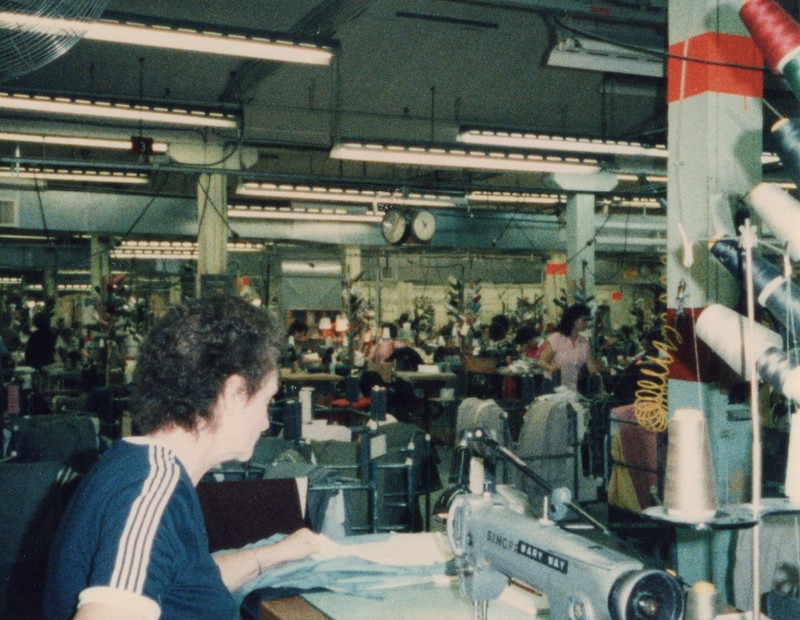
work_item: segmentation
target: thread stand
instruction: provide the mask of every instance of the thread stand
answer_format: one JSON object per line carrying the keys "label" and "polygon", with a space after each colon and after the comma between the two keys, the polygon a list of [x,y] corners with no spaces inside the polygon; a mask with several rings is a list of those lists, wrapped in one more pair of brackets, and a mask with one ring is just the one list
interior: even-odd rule
{"label": "thread stand", "polygon": [[[759,353],[763,353],[763,335],[759,334],[762,341],[759,346],[756,339],[755,298],[753,275],[753,250],[757,241],[749,217],[741,228],[740,246],[744,249],[747,311],[746,324],[742,341],[744,359],[740,369],[750,385],[750,399],[749,406],[752,431],[752,486],[750,503],[722,505],[718,508],[713,518],[692,520],[669,513],[664,506],[656,506],[642,511],[645,517],[698,531],[748,528],[753,529],[751,562],[752,570],[752,617],[759,618],[761,613],[760,570],[760,521],[769,515],[800,513],[800,504],[787,498],[762,498],[761,484],[762,472],[762,451],[758,394],[759,375],[766,369],[757,367]],[[795,391],[783,388],[784,395],[791,397]]]}

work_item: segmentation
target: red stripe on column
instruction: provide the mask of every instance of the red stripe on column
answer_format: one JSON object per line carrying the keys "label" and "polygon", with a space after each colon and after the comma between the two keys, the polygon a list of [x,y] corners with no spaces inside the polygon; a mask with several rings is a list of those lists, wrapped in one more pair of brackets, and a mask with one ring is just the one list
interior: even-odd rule
{"label": "red stripe on column", "polygon": [[[748,36],[709,32],[688,39],[688,43],[683,41],[670,45],[667,66],[667,99],[669,103],[708,92],[755,97],[761,97],[763,93],[763,59],[753,40]],[[684,58],[705,61],[698,62]]]}

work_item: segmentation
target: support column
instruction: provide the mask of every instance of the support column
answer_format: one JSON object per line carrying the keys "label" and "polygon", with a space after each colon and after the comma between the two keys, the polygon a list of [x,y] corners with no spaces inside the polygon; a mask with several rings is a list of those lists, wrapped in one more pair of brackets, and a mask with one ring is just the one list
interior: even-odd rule
{"label": "support column", "polygon": [[582,291],[585,300],[594,295],[595,287],[595,245],[593,241],[595,233],[595,194],[589,193],[575,193],[568,195],[566,207],[567,255],[567,279],[570,285],[568,292],[574,296],[576,291]]}
{"label": "support column", "polygon": [[110,255],[113,248],[113,244],[110,238],[106,236],[99,236],[93,235],[90,240],[90,277],[92,294],[96,301],[97,318],[103,318],[105,311],[105,305],[107,298],[107,284],[110,278]]}
{"label": "support column", "polygon": [[227,197],[226,176],[221,174],[201,174],[197,183],[198,217],[198,249],[196,293],[199,297],[202,291],[202,284],[204,276],[227,274],[227,244],[229,231],[227,221]]}
{"label": "support column", "polygon": [[[695,339],[694,324],[700,312],[710,303],[733,304],[739,288],[709,254],[705,243],[717,230],[719,220],[732,220],[727,196],[744,195],[761,177],[762,96],[763,78],[760,71],[737,70],[737,66],[762,67],[762,61],[737,14],[739,4],[714,0],[674,0],[670,3],[668,79],[669,127],[668,198],[667,301],[669,320],[683,335],[683,344],[677,344],[667,383],[669,414],[682,406],[701,409],[706,416],[717,483],[717,495],[721,503],[749,500],[750,451],[751,435],[749,422],[734,422],[728,414],[728,397],[720,390],[717,358]],[[701,579],[714,582],[725,601],[733,601],[726,583],[730,532],[692,532],[678,528],[677,572],[690,584]],[[692,250],[694,261],[689,267],[687,248]],[[683,61],[679,58],[699,59],[707,62]]]}
{"label": "support column", "polygon": [[[201,145],[191,143],[170,143],[170,155],[175,162],[208,167],[209,173],[200,174],[197,186],[198,224],[198,257],[196,275],[196,294],[200,295],[203,276],[227,274],[227,242],[230,230],[227,221],[227,179],[223,172],[218,173],[210,171],[230,169],[242,170],[255,164],[258,159],[257,149],[240,147],[233,153],[224,144],[208,143]],[[213,288],[222,288],[217,282]]]}
{"label": "support column", "polygon": [[46,269],[43,274],[43,292],[45,300],[49,299],[54,302],[58,299],[57,282],[57,272],[53,269]]}
{"label": "support column", "polygon": [[[587,296],[593,295],[595,287],[594,267],[595,257],[595,245],[588,243],[595,235],[594,214],[596,192],[610,192],[617,184],[616,174],[604,171],[592,174],[572,174],[554,173],[545,178],[546,185],[569,192],[566,211],[567,255],[563,260],[566,264],[567,295],[569,304],[573,302],[576,286],[583,286]],[[549,292],[547,286],[547,274],[557,275],[555,265],[546,267],[545,295]],[[556,322],[559,318],[560,312],[551,315]],[[556,293],[556,297],[560,295],[560,286]],[[552,299],[546,299],[548,304],[552,303]]]}
{"label": "support column", "polygon": [[550,258],[545,265],[543,287],[545,312],[546,314],[545,323],[550,323],[557,324],[559,320],[561,312],[560,308],[556,305],[555,300],[561,297],[561,291],[567,289],[568,272],[566,263],[567,255],[560,253],[554,253]]}
{"label": "support column", "polygon": [[359,338],[359,343],[361,335],[360,330],[364,327],[360,324],[359,317],[355,316],[352,305],[353,289],[357,279],[360,279],[363,273],[361,261],[361,248],[357,246],[346,246],[343,251],[344,270],[343,287],[343,307],[349,323],[349,332],[347,335],[347,350],[349,363],[355,364],[355,350],[356,338]]}
{"label": "support column", "polygon": [[359,246],[346,246],[344,249],[344,269],[345,279],[349,283],[360,276],[362,272],[361,249]]}

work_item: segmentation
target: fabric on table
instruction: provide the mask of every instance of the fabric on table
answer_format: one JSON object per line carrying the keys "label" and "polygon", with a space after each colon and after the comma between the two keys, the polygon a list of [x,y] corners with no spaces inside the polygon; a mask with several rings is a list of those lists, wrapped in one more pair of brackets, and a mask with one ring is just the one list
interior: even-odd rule
{"label": "fabric on table", "polygon": [[[429,551],[423,552],[425,563],[390,564],[386,562],[377,562],[346,554],[347,548],[352,546],[355,550],[362,545],[386,545],[394,535],[380,534],[370,534],[350,537],[339,547],[340,555],[326,559],[308,558],[272,568],[233,593],[235,600],[239,606],[250,593],[262,588],[293,588],[300,591],[309,591],[322,588],[344,594],[374,598],[382,598],[382,589],[429,582],[437,575],[444,575],[446,571],[446,561],[429,561],[439,559]],[[283,536],[274,536],[247,547],[273,544]],[[420,548],[436,544],[430,537],[420,541]],[[409,548],[409,539],[402,539],[395,544]],[[370,555],[381,557],[379,546]],[[383,553],[389,556],[386,560],[391,560],[391,553]]]}

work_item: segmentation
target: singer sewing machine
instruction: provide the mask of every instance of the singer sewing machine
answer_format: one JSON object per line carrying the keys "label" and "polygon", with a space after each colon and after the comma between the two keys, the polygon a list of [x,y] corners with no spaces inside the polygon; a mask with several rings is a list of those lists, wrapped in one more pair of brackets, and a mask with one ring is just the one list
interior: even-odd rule
{"label": "singer sewing machine", "polygon": [[560,527],[550,520],[527,517],[511,511],[502,496],[487,493],[482,495],[459,495],[451,505],[447,522],[448,536],[456,558],[462,594],[473,601],[476,617],[487,618],[489,601],[497,598],[512,578],[536,588],[548,597],[552,620],[682,620],[684,611],[684,594],[677,580],[662,570],[645,568],[639,561]]}

